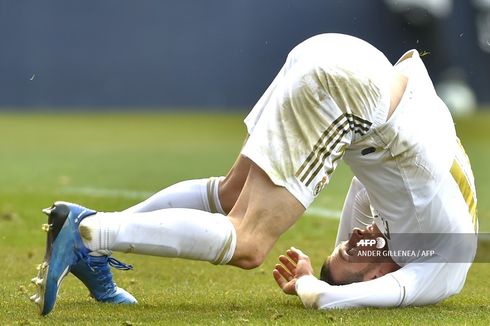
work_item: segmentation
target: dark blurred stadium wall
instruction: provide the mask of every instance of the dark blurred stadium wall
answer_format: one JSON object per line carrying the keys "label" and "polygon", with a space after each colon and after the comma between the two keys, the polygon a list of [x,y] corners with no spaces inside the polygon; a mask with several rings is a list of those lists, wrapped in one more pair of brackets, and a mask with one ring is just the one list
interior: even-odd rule
{"label": "dark blurred stadium wall", "polygon": [[480,103],[490,103],[490,54],[479,48],[475,28],[475,8],[469,1],[455,1],[452,13],[440,22],[437,37],[427,42],[411,30],[410,23],[404,22],[389,10],[383,0],[217,0],[213,1],[157,0],[134,1],[126,0],[85,1],[57,0],[48,1],[30,0],[17,1],[0,0],[0,107],[18,110],[38,108],[149,108],[188,107],[245,109],[252,106],[273,78],[293,46],[308,37],[322,32],[340,32],[356,35],[376,45],[394,62],[406,50],[414,48],[431,53],[427,58],[430,71],[434,79],[440,79],[444,69],[436,63],[455,64],[462,68]]}

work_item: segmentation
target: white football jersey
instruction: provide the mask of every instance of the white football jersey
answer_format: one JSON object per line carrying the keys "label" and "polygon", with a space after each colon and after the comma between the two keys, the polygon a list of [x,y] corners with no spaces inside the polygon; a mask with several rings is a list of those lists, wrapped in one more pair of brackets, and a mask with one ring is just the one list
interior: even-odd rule
{"label": "white football jersey", "polygon": [[444,240],[430,242],[434,255],[421,257],[419,253],[411,255],[390,256],[403,268],[375,280],[341,286],[331,286],[312,277],[304,277],[297,281],[297,291],[305,305],[320,308],[334,308],[368,306],[422,305],[438,302],[460,291],[464,284],[468,270],[476,252],[476,235],[478,225],[476,214],[476,195],[473,177],[468,159],[456,135],[451,115],[446,107],[436,94],[427,72],[417,52],[413,50],[406,53],[395,67],[408,77],[408,85],[401,101],[391,118],[384,124],[372,129],[371,133],[350,145],[346,150],[343,158],[364,186],[369,196],[375,223],[387,238],[389,249],[393,252],[406,252],[408,248],[417,248],[418,243],[407,243],[407,235],[413,234],[413,242],[425,238],[420,234],[427,234],[431,238],[438,236]]}
{"label": "white football jersey", "polygon": [[[292,50],[280,72],[245,120],[249,137],[241,153],[260,167],[276,185],[284,187],[307,208],[328,182],[339,160],[343,158],[366,189],[377,226],[385,234],[390,250],[405,250],[408,244],[395,235],[473,233],[476,223],[476,198],[471,167],[457,139],[452,119],[447,108],[437,95],[424,65],[416,50],[408,51],[394,67],[380,51],[366,42],[351,36],[339,34],[321,34],[306,40]],[[436,241],[436,255],[430,257],[433,263],[411,257],[398,256],[392,258],[404,268],[373,281],[334,287],[313,278],[301,278],[297,283],[297,291],[303,301],[322,308],[352,306],[391,306],[437,302],[460,290],[471,262],[475,254],[474,241],[468,249],[465,243],[454,243],[446,249],[445,241]],[[397,71],[408,77],[408,84],[401,101],[388,121],[392,81]],[[457,263],[451,263],[449,247],[462,251]]]}

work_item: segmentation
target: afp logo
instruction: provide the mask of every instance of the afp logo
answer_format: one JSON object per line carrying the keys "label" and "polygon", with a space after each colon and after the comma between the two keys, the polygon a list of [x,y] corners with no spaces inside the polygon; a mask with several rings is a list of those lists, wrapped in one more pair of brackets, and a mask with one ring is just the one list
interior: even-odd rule
{"label": "afp logo", "polygon": [[362,247],[369,247],[376,246],[377,249],[381,249],[385,247],[386,243],[386,240],[382,237],[378,237],[375,239],[362,239],[357,242],[357,246]]}

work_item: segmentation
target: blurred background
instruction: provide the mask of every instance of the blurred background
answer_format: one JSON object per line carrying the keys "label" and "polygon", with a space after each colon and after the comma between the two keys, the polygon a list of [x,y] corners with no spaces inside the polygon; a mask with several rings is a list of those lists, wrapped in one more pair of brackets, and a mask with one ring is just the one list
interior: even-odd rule
{"label": "blurred background", "polygon": [[325,32],[341,32],[361,37],[381,49],[393,63],[407,50],[415,48],[421,52],[440,94],[456,113],[471,112],[475,106],[484,108],[490,101],[490,0],[457,1],[453,0],[267,0],[210,0],[206,1],[150,0],[136,1],[124,0],[84,1],[62,0],[28,0],[18,1],[0,0],[0,109],[14,111],[87,109],[98,110],[126,109],[131,110],[248,110],[257,100],[276,74],[292,47],[308,37]]}
{"label": "blurred background", "polygon": [[[29,282],[44,254],[45,234],[39,226],[47,221],[40,210],[58,199],[75,202],[100,211],[119,211],[131,206],[163,188],[182,180],[224,175],[235,160],[246,132],[242,120],[274,78],[292,48],[306,38],[325,32],[347,33],[367,40],[384,52],[393,64],[409,49],[419,49],[441,96],[453,110],[457,131],[471,159],[477,183],[480,239],[490,239],[490,91],[490,0],[77,0],[0,0],[0,246],[3,250],[0,256],[0,325],[37,325],[41,322],[29,298],[35,290]],[[488,264],[474,264],[463,293],[447,303],[425,308],[379,311],[374,314],[335,312],[327,314],[313,314],[294,299],[279,295],[270,275],[277,256],[293,245],[303,249],[311,256],[314,266],[320,266],[334,244],[338,220],[353,173],[342,162],[336,170],[334,179],[297,224],[278,241],[263,268],[252,271],[227,270],[226,282],[215,282],[223,277],[223,270],[209,264],[121,254],[117,257],[137,267],[130,273],[115,272],[117,283],[133,293],[144,304],[128,313],[127,308],[91,304],[82,284],[71,277],[65,281],[56,313],[49,317],[53,325],[65,325],[81,319],[88,324],[107,325],[109,315],[112,324],[298,324],[299,319],[311,324],[338,323],[355,324],[368,323],[386,324],[398,320],[457,324],[490,319]],[[476,262],[490,262],[490,241],[480,243]]]}

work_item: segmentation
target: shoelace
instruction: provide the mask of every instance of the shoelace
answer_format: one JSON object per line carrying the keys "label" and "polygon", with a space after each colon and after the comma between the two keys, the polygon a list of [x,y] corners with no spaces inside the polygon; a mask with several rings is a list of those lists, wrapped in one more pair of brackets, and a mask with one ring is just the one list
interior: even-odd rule
{"label": "shoelace", "polygon": [[111,256],[112,257],[108,257],[108,261],[109,265],[117,269],[122,270],[129,270],[133,269],[133,266],[129,264],[124,263],[116,259]]}
{"label": "shoelace", "polygon": [[122,262],[112,257],[108,256],[94,256],[86,255],[86,261],[88,265],[95,273],[98,281],[107,289],[107,293],[112,293],[114,290],[116,285],[112,279],[112,274],[109,266],[122,270],[129,270],[133,268],[133,266]]}
{"label": "shoelace", "polygon": [[107,269],[107,264],[117,269],[122,270],[129,270],[133,269],[133,266],[129,264],[126,264],[118,260],[111,256],[96,256],[86,255],[84,260],[85,260],[90,268],[95,271],[96,270],[103,270]]}

